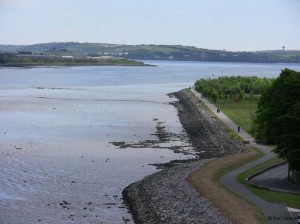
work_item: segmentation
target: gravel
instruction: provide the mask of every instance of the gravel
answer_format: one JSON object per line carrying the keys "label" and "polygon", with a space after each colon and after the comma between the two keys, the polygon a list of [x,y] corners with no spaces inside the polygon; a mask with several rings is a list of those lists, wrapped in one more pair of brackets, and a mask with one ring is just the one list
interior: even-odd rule
{"label": "gravel", "polygon": [[135,223],[151,224],[160,223],[176,224],[217,223],[232,223],[229,219],[223,216],[219,210],[211,205],[202,197],[198,194],[186,179],[191,172],[198,169],[210,159],[230,154],[240,153],[245,150],[243,144],[232,139],[226,131],[224,127],[207,109],[189,90],[183,90],[168,95],[171,97],[176,96],[180,102],[173,104],[177,108],[180,120],[187,133],[194,148],[198,153],[199,159],[183,161],[149,176],[137,182],[130,185],[123,190],[123,197],[131,212]]}

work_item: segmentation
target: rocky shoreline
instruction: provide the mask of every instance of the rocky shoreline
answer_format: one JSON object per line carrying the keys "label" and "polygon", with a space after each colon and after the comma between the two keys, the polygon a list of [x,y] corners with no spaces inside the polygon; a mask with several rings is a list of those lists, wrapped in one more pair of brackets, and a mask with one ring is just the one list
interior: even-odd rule
{"label": "rocky shoreline", "polygon": [[189,90],[182,90],[178,92],[169,94],[170,97],[176,97],[179,101],[172,104],[177,108],[180,121],[185,129],[194,148],[198,153],[198,159],[175,163],[162,170],[126,187],[123,191],[123,197],[131,212],[134,220],[136,224],[165,223],[179,223],[183,224],[200,223],[232,223],[229,219],[223,216],[219,210],[213,207],[202,197],[193,188],[186,179],[189,174],[200,167],[209,159],[242,152],[244,148],[243,144],[231,138],[225,128],[207,109]]}

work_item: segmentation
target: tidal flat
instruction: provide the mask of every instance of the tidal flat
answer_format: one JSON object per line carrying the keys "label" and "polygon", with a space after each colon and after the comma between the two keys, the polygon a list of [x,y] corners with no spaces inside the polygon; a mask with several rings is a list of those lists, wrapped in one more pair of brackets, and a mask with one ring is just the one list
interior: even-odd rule
{"label": "tidal flat", "polygon": [[[1,223],[133,223],[132,218],[122,199],[122,190],[129,185],[157,171],[157,167],[150,164],[162,164],[174,160],[181,160],[195,158],[195,153],[179,120],[176,109],[170,103],[176,99],[170,98],[167,94],[193,85],[194,81],[202,77],[208,77],[212,74],[218,75],[235,74],[276,76],[284,65],[274,65],[230,63],[209,63],[159,62],[156,67],[107,67],[39,68],[0,68],[0,219]],[[124,143],[126,147],[119,147]]]}
{"label": "tidal flat", "polygon": [[[123,203],[121,192],[126,186],[156,171],[156,167],[148,164],[163,163],[176,159],[187,159],[195,156],[185,153],[175,153],[167,148],[179,146],[192,153],[175,111],[167,96],[158,100],[149,98],[140,99],[126,94],[126,87],[118,88],[110,93],[100,88],[88,88],[79,89],[52,89],[36,88],[17,90],[7,90],[1,93],[1,150],[0,154],[1,166],[0,176],[1,180],[0,190],[1,223],[65,223],[73,221],[77,223],[130,223],[131,217],[126,207]],[[158,121],[164,128],[166,133],[171,133],[172,137],[161,141],[158,135]],[[125,148],[121,148],[111,143],[124,141],[133,144]],[[137,144],[142,141],[152,144]]]}

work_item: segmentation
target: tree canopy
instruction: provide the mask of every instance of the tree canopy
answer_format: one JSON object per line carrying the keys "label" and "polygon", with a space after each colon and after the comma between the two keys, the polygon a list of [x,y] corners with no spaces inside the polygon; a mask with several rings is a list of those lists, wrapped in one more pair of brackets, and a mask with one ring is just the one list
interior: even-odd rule
{"label": "tree canopy", "polygon": [[256,133],[256,137],[263,140],[267,143],[276,144],[277,146],[274,151],[282,158],[286,159],[289,163],[290,169],[295,169],[300,171],[300,96],[300,73],[289,69],[283,69],[280,75],[266,91],[261,96],[258,103],[258,108],[255,121],[256,125],[255,131]]}
{"label": "tree canopy", "polygon": [[271,84],[273,80],[272,79],[253,77],[233,76],[227,77],[219,77],[215,79],[200,79],[195,82],[195,89],[199,92],[201,92],[204,97],[209,97],[214,103],[219,99],[233,99],[237,101],[244,99],[251,100],[255,99],[255,96],[261,95],[261,93],[265,91]]}

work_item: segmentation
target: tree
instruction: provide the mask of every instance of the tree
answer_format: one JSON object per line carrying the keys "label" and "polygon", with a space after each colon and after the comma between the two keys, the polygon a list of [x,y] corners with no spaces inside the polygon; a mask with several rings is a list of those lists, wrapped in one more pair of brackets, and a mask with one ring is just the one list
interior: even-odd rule
{"label": "tree", "polygon": [[218,98],[218,93],[216,89],[212,88],[211,89],[211,93],[210,97],[214,103],[216,103]]}
{"label": "tree", "polygon": [[282,158],[286,159],[288,161],[290,169],[295,169],[300,171],[300,149],[299,145],[300,139],[300,73],[289,69],[283,69],[280,75],[266,91],[262,95],[258,103],[258,108],[255,121],[256,123],[256,137],[263,140],[267,143],[276,144],[277,146],[274,151],[276,153]]}
{"label": "tree", "polygon": [[[206,94],[213,91],[207,91],[207,88],[211,88],[216,89],[218,98],[233,99],[237,101],[242,100],[245,98],[249,98],[254,99],[254,95],[259,95],[269,86],[270,86],[273,81],[273,79],[260,78],[256,77],[249,77],[233,76],[229,77],[219,77],[215,79],[200,79],[195,82],[195,89],[199,92]],[[213,98],[210,93],[208,97]],[[215,96],[217,94],[214,94],[214,98]],[[250,98],[250,93],[252,95]]]}

